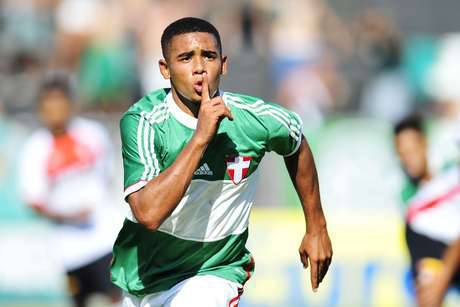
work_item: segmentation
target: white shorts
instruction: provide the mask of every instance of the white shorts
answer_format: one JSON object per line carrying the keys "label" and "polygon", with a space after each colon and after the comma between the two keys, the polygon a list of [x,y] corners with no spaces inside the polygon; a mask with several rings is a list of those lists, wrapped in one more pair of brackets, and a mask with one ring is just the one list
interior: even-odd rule
{"label": "white shorts", "polygon": [[179,283],[168,290],[147,295],[143,297],[139,297],[131,295],[125,292],[123,299],[123,307],[214,307],[237,307],[243,291],[242,285],[222,278],[210,275],[204,275],[202,276],[194,276]]}

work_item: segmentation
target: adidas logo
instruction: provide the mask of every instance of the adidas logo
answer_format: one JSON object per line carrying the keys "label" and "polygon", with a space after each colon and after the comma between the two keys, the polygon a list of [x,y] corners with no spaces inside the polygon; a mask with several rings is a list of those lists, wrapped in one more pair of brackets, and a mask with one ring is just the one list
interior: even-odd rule
{"label": "adidas logo", "polygon": [[205,163],[197,169],[194,173],[194,175],[213,175],[213,172],[209,167],[207,163]]}

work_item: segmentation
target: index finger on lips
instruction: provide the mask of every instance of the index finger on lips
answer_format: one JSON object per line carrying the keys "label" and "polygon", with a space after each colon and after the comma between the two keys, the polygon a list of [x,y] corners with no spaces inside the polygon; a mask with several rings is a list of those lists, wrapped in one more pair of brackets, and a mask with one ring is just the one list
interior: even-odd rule
{"label": "index finger on lips", "polygon": [[209,101],[210,100],[209,87],[208,81],[208,77],[206,72],[203,73],[202,89],[201,98],[201,102]]}

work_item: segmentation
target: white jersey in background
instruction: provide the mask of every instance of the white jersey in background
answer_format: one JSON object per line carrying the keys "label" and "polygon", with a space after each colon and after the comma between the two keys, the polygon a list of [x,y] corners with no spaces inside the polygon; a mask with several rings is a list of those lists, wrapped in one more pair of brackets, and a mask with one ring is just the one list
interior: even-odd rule
{"label": "white jersey in background", "polygon": [[448,244],[460,236],[460,167],[452,167],[439,173],[426,183],[420,185],[416,193],[409,201],[406,218],[407,222],[413,230],[432,239]]}
{"label": "white jersey in background", "polygon": [[77,225],[61,223],[57,224],[53,232],[54,253],[58,256],[67,271],[76,269],[94,261],[110,253],[115,236],[112,218],[108,218],[110,207],[110,182],[112,170],[112,154],[109,136],[104,128],[100,124],[86,119],[76,118],[69,125],[67,133],[55,138],[48,130],[43,128],[36,131],[28,138],[24,146],[20,160],[20,187],[22,196],[27,205],[44,206],[49,211],[59,214],[73,214],[86,210],[90,210],[90,215],[88,221]]}

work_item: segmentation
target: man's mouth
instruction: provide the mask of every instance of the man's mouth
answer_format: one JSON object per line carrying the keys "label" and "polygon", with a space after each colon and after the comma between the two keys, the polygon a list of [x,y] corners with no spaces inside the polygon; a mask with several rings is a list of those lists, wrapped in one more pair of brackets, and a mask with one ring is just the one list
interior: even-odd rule
{"label": "man's mouth", "polygon": [[203,82],[202,81],[198,81],[194,83],[193,87],[196,92],[201,95],[203,86],[202,87]]}

